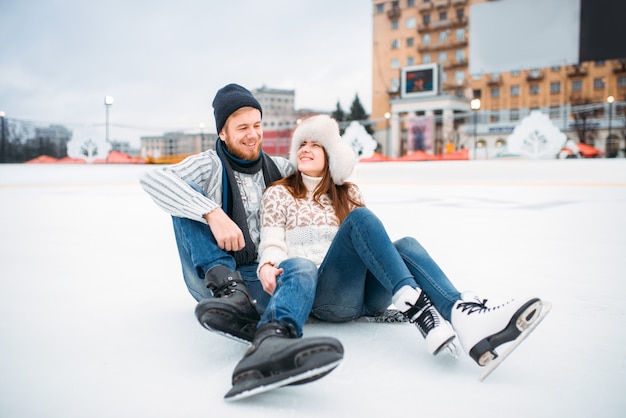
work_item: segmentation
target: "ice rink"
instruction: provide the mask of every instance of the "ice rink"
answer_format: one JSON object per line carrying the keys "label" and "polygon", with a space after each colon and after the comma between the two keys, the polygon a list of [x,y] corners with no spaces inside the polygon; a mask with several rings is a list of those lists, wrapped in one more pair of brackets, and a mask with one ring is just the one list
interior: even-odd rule
{"label": "ice rink", "polygon": [[477,380],[481,369],[467,357],[429,356],[422,338],[411,324],[307,324],[304,335],[331,335],[341,339],[346,351],[344,363],[326,378],[307,385],[285,388],[230,404],[222,399],[230,387],[231,372],[247,347],[204,330],[192,315],[195,303],[184,287],[169,216],[160,210],[140,188],[138,177],[155,166],[75,165],[0,165],[0,418],[192,417],[231,418],[294,417],[623,417],[626,406],[626,355],[626,160],[586,160],[517,161],[513,160],[359,164],[352,179],[361,186],[369,207],[380,216],[394,239],[409,235],[418,238],[460,290],[474,290],[484,298],[531,293],[553,302],[552,312],[537,329],[484,383]]}

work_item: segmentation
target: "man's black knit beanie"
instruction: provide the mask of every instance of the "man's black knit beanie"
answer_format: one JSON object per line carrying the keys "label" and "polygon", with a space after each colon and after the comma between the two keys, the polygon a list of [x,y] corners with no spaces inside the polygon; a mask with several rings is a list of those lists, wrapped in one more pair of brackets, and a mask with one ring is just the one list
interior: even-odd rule
{"label": "man's black knit beanie", "polygon": [[237,110],[243,107],[252,107],[258,109],[262,113],[262,109],[260,104],[250,91],[237,84],[229,84],[218,90],[212,104],[214,109],[214,113],[216,124],[217,133],[219,134],[229,116]]}

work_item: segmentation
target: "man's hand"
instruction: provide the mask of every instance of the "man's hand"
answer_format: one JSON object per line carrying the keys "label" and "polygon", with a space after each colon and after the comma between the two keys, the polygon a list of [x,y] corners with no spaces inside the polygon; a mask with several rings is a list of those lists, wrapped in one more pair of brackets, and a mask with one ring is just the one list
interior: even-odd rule
{"label": "man's hand", "polygon": [[281,268],[277,268],[271,264],[267,263],[260,268],[258,275],[263,288],[267,293],[271,295],[274,293],[276,286],[276,278],[285,271]]}
{"label": "man's hand", "polygon": [[226,251],[237,251],[243,249],[245,246],[245,242],[242,231],[234,221],[220,208],[216,208],[216,209],[208,213],[203,216],[206,220],[216,240],[218,247]]}

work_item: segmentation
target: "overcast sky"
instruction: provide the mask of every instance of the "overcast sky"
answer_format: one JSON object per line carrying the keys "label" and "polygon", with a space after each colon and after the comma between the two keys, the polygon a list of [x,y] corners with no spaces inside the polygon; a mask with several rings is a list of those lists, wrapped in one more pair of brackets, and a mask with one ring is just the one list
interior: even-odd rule
{"label": "overcast sky", "polygon": [[105,110],[104,97],[111,94],[115,100],[110,109],[110,138],[138,145],[140,136],[174,130],[199,131],[203,122],[205,132],[215,132],[211,103],[217,89],[230,82],[236,82],[250,89],[264,86],[296,90],[296,107],[333,111],[337,102],[347,111],[357,93],[367,112],[371,112],[372,0],[176,0],[115,0],[99,1],[77,0],[0,0],[0,108],[8,117],[43,123],[61,123],[76,131],[94,129],[104,137]]}

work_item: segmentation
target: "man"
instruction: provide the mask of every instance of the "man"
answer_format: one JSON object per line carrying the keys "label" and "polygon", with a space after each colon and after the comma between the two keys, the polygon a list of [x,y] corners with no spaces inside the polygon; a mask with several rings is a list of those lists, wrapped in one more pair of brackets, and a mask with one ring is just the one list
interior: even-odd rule
{"label": "man", "polygon": [[[190,293],[199,302],[195,308],[196,317],[205,328],[244,342],[252,342],[252,346],[240,364],[259,374],[243,382],[237,382],[236,390],[228,396],[241,396],[263,390],[267,387],[312,380],[316,377],[309,366],[304,369],[295,363],[302,353],[326,352],[326,358],[319,361],[308,361],[320,372],[326,371],[343,357],[343,349],[339,342],[331,338],[313,338],[301,340],[286,323],[272,323],[257,331],[257,324],[270,299],[270,295],[264,291],[256,274],[260,228],[259,212],[263,192],[268,184],[293,172],[293,168],[286,158],[270,157],[262,152],[262,109],[260,104],[248,90],[238,84],[228,84],[218,91],[213,102],[218,139],[215,148],[190,157],[175,165],[162,167],[147,173],[140,181],[143,188],[161,208],[171,215],[185,282]],[[317,354],[306,355],[310,358],[316,359]],[[285,376],[275,376],[285,370]],[[277,350],[283,354],[274,355]]]}

